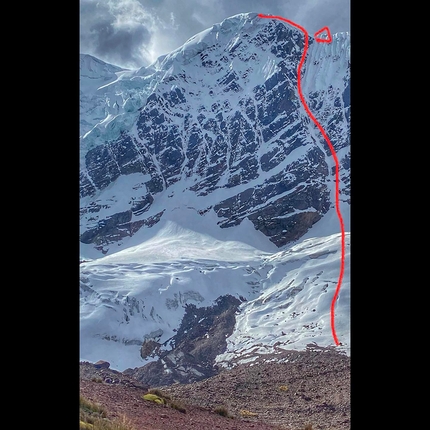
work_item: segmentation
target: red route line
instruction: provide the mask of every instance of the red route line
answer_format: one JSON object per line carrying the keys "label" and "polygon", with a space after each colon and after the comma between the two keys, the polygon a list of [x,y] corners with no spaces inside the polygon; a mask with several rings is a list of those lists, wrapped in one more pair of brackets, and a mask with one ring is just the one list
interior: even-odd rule
{"label": "red route line", "polygon": [[339,200],[339,162],[333,146],[325,131],[310,110],[303,95],[301,85],[301,72],[305,59],[307,53],[309,36],[307,31],[301,26],[283,17],[270,15],[258,14],[258,17],[263,18],[276,19],[284,21],[297,28],[304,33],[305,39],[305,47],[297,70],[298,76],[298,90],[301,101],[307,113],[318,128],[322,134],[329,147],[335,162],[335,189],[336,195],[335,202],[337,215],[339,219],[341,231],[341,262],[339,275],[336,289],[331,304],[331,325],[332,335],[336,346],[340,345],[335,328],[335,306],[343,278],[345,261],[345,232],[343,219],[340,211]]}

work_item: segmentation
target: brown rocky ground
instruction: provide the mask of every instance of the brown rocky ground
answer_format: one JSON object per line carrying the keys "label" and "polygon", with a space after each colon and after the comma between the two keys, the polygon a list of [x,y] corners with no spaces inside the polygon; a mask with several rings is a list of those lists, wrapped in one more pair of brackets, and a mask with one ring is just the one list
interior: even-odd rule
{"label": "brown rocky ground", "polygon": [[[91,363],[80,363],[80,391],[83,396],[104,406],[109,413],[109,418],[121,418],[126,417],[136,430],[165,430],[190,429],[195,430],[210,429],[241,430],[250,429],[273,430],[277,429],[292,430],[302,430],[306,428],[314,430],[347,430],[351,427],[350,406],[350,358],[333,350],[288,351],[272,356],[265,355],[252,362],[236,366],[208,379],[190,384],[179,384],[157,387],[185,406],[186,413],[141,399],[149,387],[141,384],[127,375],[108,369],[98,369]],[[214,412],[215,407],[224,406],[233,418],[226,418]]]}

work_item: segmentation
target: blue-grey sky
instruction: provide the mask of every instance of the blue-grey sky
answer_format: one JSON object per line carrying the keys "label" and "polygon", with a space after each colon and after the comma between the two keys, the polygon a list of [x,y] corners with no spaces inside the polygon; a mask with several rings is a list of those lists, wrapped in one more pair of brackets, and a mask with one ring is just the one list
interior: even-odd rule
{"label": "blue-grey sky", "polygon": [[323,27],[328,26],[331,33],[350,31],[350,0],[174,0],[80,0],[80,53],[89,54],[114,65],[133,69],[148,65],[161,55],[165,54],[181,46],[191,37],[232,15],[249,12],[278,15],[293,21],[302,26],[312,35]]}

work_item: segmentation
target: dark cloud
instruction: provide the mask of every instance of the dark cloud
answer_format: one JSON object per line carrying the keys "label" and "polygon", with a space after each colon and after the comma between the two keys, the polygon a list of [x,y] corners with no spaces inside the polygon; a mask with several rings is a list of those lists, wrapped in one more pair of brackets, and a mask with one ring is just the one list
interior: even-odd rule
{"label": "dark cloud", "polygon": [[152,58],[146,47],[151,42],[153,22],[149,15],[145,15],[144,10],[137,9],[138,13],[133,15],[136,10],[135,0],[99,2],[92,0],[81,0],[80,15],[80,49],[82,53],[88,53],[113,64],[130,68],[136,68],[148,63]]}
{"label": "dark cloud", "polygon": [[141,64],[142,60],[141,56],[138,51],[142,47],[150,40],[151,36],[147,28],[142,25],[130,31],[127,29],[116,29],[108,22],[100,22],[93,25],[90,29],[94,37],[94,42],[96,46],[96,54],[105,57],[109,57],[113,60],[122,64],[129,63]]}
{"label": "dark cloud", "polygon": [[81,9],[80,18],[81,52],[91,54],[103,60],[123,67],[136,68],[147,65],[158,57],[179,47],[192,36],[231,16],[239,13],[254,12],[277,15],[290,19],[306,28],[311,35],[324,26],[328,26],[331,32],[349,31],[350,0],[264,0],[186,0],[80,0]]}

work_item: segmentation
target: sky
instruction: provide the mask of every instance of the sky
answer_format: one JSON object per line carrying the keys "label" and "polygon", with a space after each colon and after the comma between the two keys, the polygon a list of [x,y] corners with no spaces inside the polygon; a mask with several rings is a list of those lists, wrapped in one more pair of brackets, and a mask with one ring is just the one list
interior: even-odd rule
{"label": "sky", "polygon": [[80,53],[92,55],[103,61],[128,69],[136,69],[151,64],[160,56],[168,53],[181,46],[192,36],[231,16],[241,13],[254,12],[282,16],[302,26],[312,35],[326,25],[332,34],[337,32],[350,31],[350,0],[263,0],[180,0],[80,0]]}

